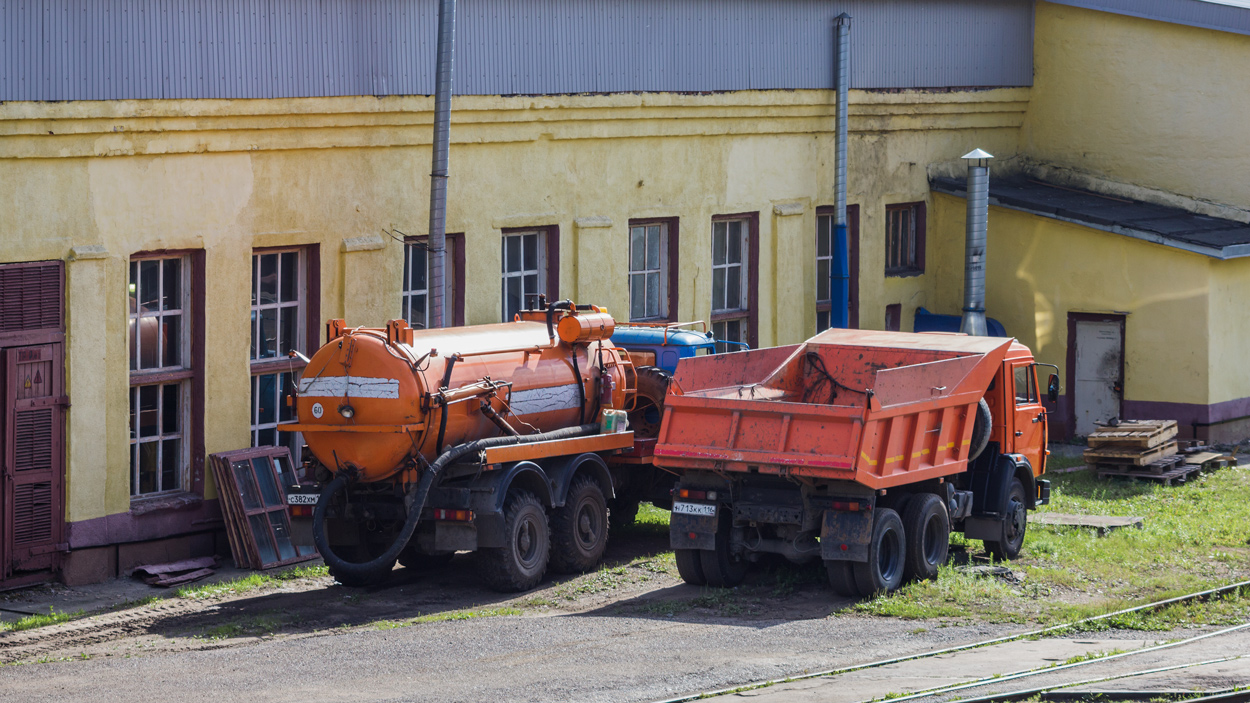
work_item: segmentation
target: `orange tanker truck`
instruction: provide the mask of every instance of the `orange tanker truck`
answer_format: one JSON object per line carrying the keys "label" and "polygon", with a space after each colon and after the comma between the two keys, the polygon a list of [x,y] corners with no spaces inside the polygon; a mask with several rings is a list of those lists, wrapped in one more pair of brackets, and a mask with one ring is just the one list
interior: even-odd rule
{"label": "orange tanker truck", "polygon": [[[1046,463],[1047,419],[1037,388],[1037,364],[1026,347],[1011,339],[932,333],[921,334],[833,329],[798,345],[681,360],[665,401],[654,462],[681,475],[673,496],[670,535],[681,577],[689,583],[731,587],[743,579],[751,563],[769,552],[799,562],[822,559],[835,592],[853,597],[894,590],[907,578],[933,578],[946,559],[952,529],[983,542],[997,558],[1015,558],[1024,539],[1028,510],[1049,501],[1049,483],[1041,479]],[[1051,402],[1058,396],[1058,376],[1052,373],[1047,387]]]}
{"label": "orange tanker truck", "polygon": [[[347,328],[340,319],[327,323],[327,343],[309,359],[293,401],[299,420],[280,429],[301,432],[313,458],[304,472],[316,481],[288,489],[288,503],[305,516],[293,521],[293,529],[307,529],[334,577],[346,585],[365,585],[385,578],[397,561],[409,567],[437,564],[461,550],[476,550],[483,581],[501,591],[523,590],[538,584],[547,569],[566,572],[589,570],[599,561],[607,544],[610,505],[621,486],[647,484],[637,474],[655,470],[636,448],[634,433],[626,429],[625,413],[636,406],[640,372],[647,379],[654,369],[634,369],[627,354],[610,344],[615,320],[598,307],[540,300],[539,309],[522,311],[515,322],[448,329],[414,330],[398,319],[381,328]],[[621,463],[612,459],[626,449],[636,458]]]}

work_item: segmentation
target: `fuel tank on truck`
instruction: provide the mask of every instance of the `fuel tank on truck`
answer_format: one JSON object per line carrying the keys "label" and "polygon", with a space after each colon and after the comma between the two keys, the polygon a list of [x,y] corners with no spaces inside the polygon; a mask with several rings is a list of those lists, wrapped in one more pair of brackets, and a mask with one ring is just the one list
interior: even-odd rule
{"label": "fuel tank on truck", "polygon": [[596,422],[601,409],[626,409],[635,391],[635,376],[626,356],[610,344],[614,318],[592,306],[578,306],[585,309],[558,311],[523,311],[514,322],[418,331],[395,319],[384,328],[346,327],[341,319],[327,322],[327,343],[311,356],[300,381],[295,402],[299,422],[284,429],[301,431],[311,453],[332,472],[349,469],[362,481],[382,481],[423,462],[432,462],[444,449],[469,441],[511,433],[526,435]]}

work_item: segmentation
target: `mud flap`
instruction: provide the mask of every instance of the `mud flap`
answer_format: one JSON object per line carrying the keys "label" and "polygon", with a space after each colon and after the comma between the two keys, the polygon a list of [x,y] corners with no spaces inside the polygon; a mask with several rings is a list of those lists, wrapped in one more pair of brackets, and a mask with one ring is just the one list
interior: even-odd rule
{"label": "mud flap", "polygon": [[868,558],[869,544],[871,540],[873,527],[873,513],[869,511],[856,511],[826,510],[824,514],[820,541],[822,559],[827,561],[834,560],[865,562]]}
{"label": "mud flap", "polygon": [[[704,516],[673,513],[670,516],[670,544],[673,549],[692,549],[711,550],[715,549],[715,538],[718,527],[718,519],[716,515]],[[717,510],[725,510],[726,506],[720,506]]]}
{"label": "mud flap", "polygon": [[435,521],[429,527],[418,532],[415,540],[422,551],[426,553],[435,553],[461,551],[475,551],[478,547],[477,528],[470,523]]}

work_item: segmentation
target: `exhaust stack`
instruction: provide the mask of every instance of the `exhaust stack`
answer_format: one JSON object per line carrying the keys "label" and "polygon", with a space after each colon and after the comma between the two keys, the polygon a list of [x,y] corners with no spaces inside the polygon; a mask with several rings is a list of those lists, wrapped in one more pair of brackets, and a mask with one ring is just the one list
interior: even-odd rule
{"label": "exhaust stack", "polygon": [[964,299],[960,332],[974,336],[988,336],[985,312],[986,287],[985,282],[985,264],[987,237],[989,160],[992,155],[980,149],[976,149],[960,158],[968,160],[966,234],[966,249]]}

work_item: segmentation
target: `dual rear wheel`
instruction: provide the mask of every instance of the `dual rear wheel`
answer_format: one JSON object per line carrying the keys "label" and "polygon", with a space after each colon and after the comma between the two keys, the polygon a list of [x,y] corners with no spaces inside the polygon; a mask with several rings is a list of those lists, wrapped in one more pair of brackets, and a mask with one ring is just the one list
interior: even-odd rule
{"label": "dual rear wheel", "polygon": [[492,589],[505,592],[525,591],[537,586],[548,569],[558,573],[581,573],[592,569],[601,559],[606,548],[608,536],[608,514],[606,498],[598,483],[587,475],[575,479],[569,491],[565,504],[548,512],[535,494],[517,487],[510,489],[504,510],[505,543],[502,547],[478,549],[477,564],[479,574]]}

